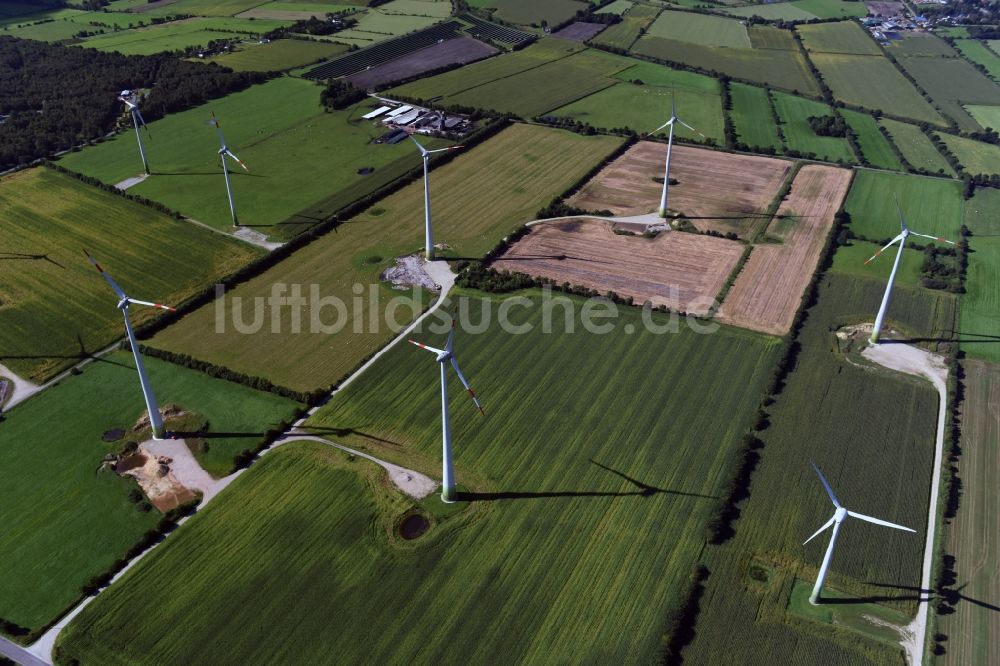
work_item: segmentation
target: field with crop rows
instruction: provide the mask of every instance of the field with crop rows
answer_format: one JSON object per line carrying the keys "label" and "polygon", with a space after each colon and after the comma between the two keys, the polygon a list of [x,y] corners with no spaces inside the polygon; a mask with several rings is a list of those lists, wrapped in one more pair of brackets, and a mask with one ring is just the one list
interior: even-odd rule
{"label": "field with crop rows", "polygon": [[[749,495],[734,526],[735,536],[722,546],[709,546],[701,559],[711,572],[691,646],[683,654],[690,663],[734,663],[732,645],[741,645],[740,664],[772,664],[776,653],[789,663],[858,664],[900,664],[900,648],[870,641],[848,630],[806,620],[789,610],[789,595],[796,580],[812,585],[829,537],[823,535],[804,547],[803,542],[832,515],[833,508],[809,462],[814,461],[824,472],[839,499],[850,509],[916,528],[917,535],[848,521],[841,531],[826,587],[852,598],[913,598],[908,590],[894,587],[919,585],[933,455],[938,396],[930,385],[891,372],[866,370],[839,354],[831,327],[873,319],[882,295],[883,282],[832,274],[825,279],[799,339],[802,347],[785,387],[769,410],[771,425],[760,436],[764,443]],[[889,317],[922,337],[933,337],[950,328],[955,297],[903,288],[897,289]],[[879,602],[910,614],[916,609],[913,600]]]}
{"label": "field with crop rows", "polygon": [[849,163],[854,161],[854,157],[846,138],[819,136],[814,133],[808,121],[809,116],[828,116],[833,112],[828,105],[807,99],[776,92],[772,92],[776,110],[779,117],[788,150],[796,150],[805,155],[814,154],[820,159],[833,161],[842,160]]}
{"label": "field with crop rows", "polygon": [[735,77],[810,94],[818,94],[818,87],[802,56],[796,51],[766,48],[741,49],[733,48],[717,48],[645,35],[632,48],[636,53],[673,62],[677,62],[720,72]]}
{"label": "field with crop rows", "polygon": [[974,361],[963,363],[966,372],[960,444],[962,453],[957,465],[962,484],[962,496],[957,515],[948,529],[946,552],[955,558],[956,583],[952,587],[956,594],[947,600],[954,613],[938,617],[937,629],[947,637],[945,654],[937,659],[940,663],[954,665],[997,662],[1000,658],[1000,625],[996,602],[1000,589],[1000,579],[991,563],[1000,558],[1000,544],[996,527],[996,489],[1000,481],[1000,461],[996,444],[1000,439],[1000,366]]}
{"label": "field with crop rows", "polygon": [[[940,235],[957,242],[964,215],[963,211],[962,186],[959,181],[908,175],[900,175],[862,170],[858,172],[845,204],[845,209],[851,216],[850,229],[859,236],[875,242],[887,242],[900,232],[900,222],[894,199],[896,197],[911,230],[936,236]],[[921,239],[919,244],[925,244],[926,239]]]}
{"label": "field with crop rows", "polygon": [[900,31],[900,39],[891,40],[888,49],[895,57],[958,57],[956,51],[943,40],[930,33],[924,32]]}
{"label": "field with crop rows", "polygon": [[752,47],[756,49],[763,48],[797,51],[798,47],[790,30],[778,28],[774,26],[765,24],[756,24],[747,28]]}
{"label": "field with crop rows", "polygon": [[660,12],[660,8],[636,4],[624,14],[622,22],[610,26],[593,40],[599,44],[625,49],[629,49],[639,37],[642,32],[653,22]]}
{"label": "field with crop rows", "polygon": [[[157,511],[144,512],[126,496],[135,485],[99,467],[105,454],[120,450],[125,442],[102,443],[102,433],[115,428],[130,429],[145,409],[130,352],[117,352],[86,367],[84,371],[5,413],[0,433],[5,445],[0,448],[0,465],[6,478],[0,491],[0,516],[5,528],[0,534],[0,616],[34,630],[50,621],[78,597],[81,586],[93,576],[104,571],[160,519]],[[238,450],[255,447],[266,429],[292,416],[295,403],[154,359],[145,359],[150,379],[161,405],[176,404],[209,420],[212,431],[244,433],[243,437],[210,438],[210,451],[201,457],[212,471],[225,474]]]}
{"label": "field with crop rows", "polygon": [[243,45],[236,51],[212,57],[207,60],[237,71],[282,71],[304,66],[322,59],[331,58],[346,51],[348,47],[330,42],[311,41],[291,39],[282,39],[263,44],[251,44]]}
{"label": "field with crop rows", "polygon": [[840,112],[857,137],[858,143],[865,158],[876,167],[893,170],[903,170],[903,166],[889,141],[882,133],[875,119],[871,115],[842,108]]}
{"label": "field with crop rows", "polygon": [[[510,65],[509,61],[534,47],[530,47],[523,51],[478,63],[435,77],[403,86],[391,92],[428,99],[443,94],[434,92],[439,84],[435,79],[445,79],[444,88],[454,85],[462,88],[435,100],[441,105],[455,104],[515,113],[527,119],[567,104],[615,84],[614,74],[634,64],[633,60],[595,50],[578,51],[577,46],[559,49],[565,57],[549,58],[538,66],[531,61],[537,57],[534,53],[524,57],[526,68],[518,67],[515,73],[497,74]],[[552,38],[552,41],[568,45],[574,42]],[[523,95],[524,90],[532,90],[532,95]],[[551,46],[544,47],[551,54]]]}
{"label": "field with crop rows", "polygon": [[808,51],[819,53],[833,53],[881,56],[881,50],[865,30],[853,20],[833,23],[808,24],[796,27]]}
{"label": "field with crop rows", "polygon": [[[495,323],[478,336],[460,329],[454,345],[488,409],[484,420],[460,394],[455,396],[456,469],[459,481],[476,499],[468,512],[452,517],[407,548],[392,548],[380,527],[405,509],[379,484],[354,482],[322,461],[306,466],[294,462],[292,447],[274,452],[130,574],[128,581],[102,596],[82,614],[62,642],[67,654],[114,664],[106,648],[125,630],[129,633],[128,661],[156,660],[185,662],[194,656],[238,663],[266,650],[272,659],[307,662],[335,652],[349,661],[439,659],[455,650],[454,635],[414,629],[426,622],[463,627],[462,652],[468,660],[545,661],[555,652],[574,662],[614,655],[645,663],[658,655],[664,619],[693,566],[735,447],[748,424],[775,359],[775,340],[731,329],[699,336],[683,325],[677,334],[544,334],[538,297],[510,311],[512,322],[533,327],[525,336],[503,333]],[[438,395],[432,358],[410,346],[399,345],[308,423],[319,432],[347,429],[392,441],[379,455],[439,475]],[[644,398],[666,393],[684,396],[687,417],[665,420]],[[624,309],[615,328],[640,322],[639,309]],[[377,440],[359,433],[341,438],[352,445],[371,448]],[[137,627],[133,617],[140,606],[162,615]],[[259,529],[261,515],[284,536],[264,536]],[[374,516],[371,505],[395,509],[395,516]],[[230,535],[226,553],[206,546]],[[614,412],[632,426],[624,430],[605,415]],[[162,585],[177,576],[189,580],[181,589]],[[343,639],[360,631],[375,638],[364,642]],[[247,624],[245,611],[268,621]],[[549,414],[541,428],[531,414]],[[424,505],[441,506],[433,496]]]}
{"label": "field with crop rows", "polygon": [[816,53],[811,56],[814,63],[823,75],[825,81],[838,99],[871,109],[931,123],[944,124],[943,119],[902,74],[886,59],[880,56],[861,56],[825,53]]}
{"label": "field with crop rows", "polygon": [[[435,241],[447,244],[455,256],[481,257],[513,229],[534,218],[538,208],[556,197],[621,144],[620,137],[584,137],[570,132],[517,124],[431,173]],[[311,332],[311,322],[303,318],[301,334],[293,334],[290,308],[282,308],[280,327],[273,333],[269,322],[254,334],[241,334],[230,325],[224,334],[206,334],[205,330],[215,330],[215,304],[208,305],[153,338],[153,346],[188,354],[253,375],[266,376],[278,384],[306,391],[332,384],[390,339],[393,334],[365,300],[361,317],[338,313],[332,307],[318,315],[328,327],[339,321],[345,327],[335,333]],[[297,252],[294,256],[226,295],[230,305],[235,297],[242,298],[242,321],[253,322],[252,299],[270,294],[273,283],[303,285],[303,296],[316,283],[322,297],[337,297],[351,304],[354,284],[379,285],[379,273],[394,265],[395,257],[417,251],[423,244],[423,187],[417,181]],[[384,310],[395,292],[383,285],[378,308]],[[393,315],[403,325],[416,314],[404,307]],[[372,315],[381,322],[376,328],[365,324]]]}
{"label": "field with crop rows", "polygon": [[1000,146],[939,132],[937,135],[945,144],[952,153],[956,156],[966,172],[973,175],[980,174],[990,175],[1000,173]]}
{"label": "field with crop rows", "polygon": [[751,147],[772,148],[779,152],[784,148],[777,132],[765,89],[733,82],[730,89],[732,101],[731,119],[739,140]]}
{"label": "field with crop rows", "polygon": [[[718,80],[689,72],[675,70],[651,63],[643,63],[627,68],[614,76],[622,82],[563,107],[551,111],[549,115],[572,118],[599,128],[629,127],[639,133],[647,133],[662,125],[669,117],[672,94],[676,100],[678,116],[706,136],[722,144],[724,136],[721,98]],[[695,140],[702,140],[698,134],[678,125],[674,136]],[[631,81],[642,81],[640,86]]]}
{"label": "field with crop rows", "polygon": [[970,250],[966,286],[967,292],[963,298],[960,313],[959,339],[963,350],[970,356],[1000,364],[1000,294],[996,286],[1000,277],[1000,224],[998,216],[1000,212],[1000,191],[987,188],[977,190],[976,195],[965,203],[965,222],[973,234],[969,240]]}
{"label": "field with crop rows", "polygon": [[[228,146],[250,169],[248,174],[230,161],[234,197],[241,223],[279,238],[288,238],[338,210],[334,205],[318,206],[324,200],[346,205],[337,195],[350,191],[352,200],[365,195],[421,163],[413,144],[373,145],[372,140],[385,132],[382,127],[359,119],[370,110],[368,101],[341,111],[326,113],[319,103],[320,86],[306,80],[284,77],[151,123],[146,149],[153,175],[128,191],[152,199],[223,231],[232,226],[218,154],[218,137],[206,122],[214,111],[221,122]],[[133,132],[126,131],[103,143],[64,156],[59,164],[113,184],[138,173],[141,169]],[[362,167],[374,167],[376,172],[367,176],[357,173]],[[308,208],[310,218],[296,215]]]}
{"label": "field with crop rows", "polygon": [[943,111],[947,115],[955,119],[961,129],[969,131],[977,131],[981,128],[964,109],[962,104],[991,105],[1000,105],[1000,86],[976,69],[968,62],[960,58],[936,57],[901,57],[897,59],[903,67],[931,97]]}
{"label": "field with crop rows", "polygon": [[946,160],[935,147],[928,137],[917,126],[882,117],[879,121],[880,126],[884,127],[889,131],[894,143],[908,162],[916,168],[922,168],[948,176],[953,176],[954,172]]}
{"label": "field with crop rows", "polygon": [[[116,308],[117,298],[81,252],[86,247],[133,297],[176,305],[250,262],[261,251],[89,186],[53,170],[39,167],[9,175],[0,180],[0,263],[3,273],[0,289],[0,362],[31,381],[42,381],[124,336],[122,316]],[[136,306],[131,315],[135,325],[152,320],[163,312]]]}
{"label": "field with crop rows", "polygon": [[746,27],[739,21],[718,16],[674,11],[664,11],[648,29],[646,34],[663,39],[683,41],[710,47],[752,48]]}

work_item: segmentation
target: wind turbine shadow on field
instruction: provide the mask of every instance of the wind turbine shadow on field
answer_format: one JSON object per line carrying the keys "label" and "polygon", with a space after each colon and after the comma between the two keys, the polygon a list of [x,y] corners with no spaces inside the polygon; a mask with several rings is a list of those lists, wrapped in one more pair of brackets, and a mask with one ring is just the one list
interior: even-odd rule
{"label": "wind turbine shadow on field", "polygon": [[881,341],[886,344],[910,344],[924,342],[955,342],[969,344],[985,344],[1000,343],[1000,336],[977,333],[956,332],[956,335],[952,337],[921,337],[890,339]]}
{"label": "wind turbine shadow on field", "polygon": [[32,360],[55,359],[68,359],[82,361],[90,359],[91,361],[98,362],[134,370],[134,366],[130,366],[121,362],[113,361],[105,357],[98,357],[86,349],[81,336],[77,334],[77,339],[80,351],[76,353],[68,354],[63,353],[59,354],[46,354],[42,353],[27,355],[0,355],[0,361],[11,360]]}
{"label": "wind turbine shadow on field", "polygon": [[345,427],[339,428],[309,425],[297,428],[300,434],[311,434],[319,436],[324,435],[329,435],[337,437],[343,437],[351,435],[359,436],[379,443],[399,446],[402,443],[391,440],[382,438],[353,428]]}
{"label": "wind turbine shadow on field", "polygon": [[264,437],[266,433],[262,432],[214,432],[210,431],[171,431],[172,435],[179,439],[195,438],[200,439],[227,438],[259,438]]}
{"label": "wind turbine shadow on field", "polygon": [[50,258],[48,253],[42,254],[34,254],[10,252],[0,252],[0,260],[40,260],[49,262],[60,268],[65,269],[65,266]]}
{"label": "wind turbine shadow on field", "polygon": [[501,260],[514,261],[536,261],[553,260],[562,261],[570,259],[589,263],[604,264],[609,264],[613,262],[602,261],[589,257],[580,257],[564,254],[552,254],[548,255],[541,254],[537,255],[520,255],[507,258],[501,258]]}
{"label": "wind turbine shadow on field", "polygon": [[[994,612],[1000,612],[1000,605],[993,604],[982,600],[967,596],[960,592],[968,586],[968,582],[956,588],[948,587],[935,591],[917,587],[883,583],[870,582],[866,583],[876,587],[910,591],[916,593],[916,596],[891,597],[887,599],[896,599],[907,600],[911,599],[926,600],[939,597],[950,606],[955,606],[961,600]],[[824,600],[824,603],[830,603],[830,600]]]}
{"label": "wind turbine shadow on field", "polygon": [[717,496],[671,490],[650,485],[628,476],[619,471],[604,465],[591,459],[591,463],[627,481],[634,486],[637,490],[625,491],[547,491],[535,492],[507,491],[482,493],[478,492],[459,492],[457,500],[469,502],[520,499],[567,498],[578,497],[650,497],[661,494],[709,499],[718,499]]}

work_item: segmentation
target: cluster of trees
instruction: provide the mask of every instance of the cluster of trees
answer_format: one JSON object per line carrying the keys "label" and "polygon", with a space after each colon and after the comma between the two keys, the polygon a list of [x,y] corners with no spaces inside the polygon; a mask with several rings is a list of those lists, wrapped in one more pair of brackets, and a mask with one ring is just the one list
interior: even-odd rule
{"label": "cluster of trees", "polygon": [[299,21],[285,28],[280,28],[268,36],[281,36],[288,33],[305,34],[322,36],[334,34],[342,30],[350,28],[355,26],[357,22],[355,19],[344,17],[335,22],[330,20],[337,13],[328,13],[326,19],[320,19],[313,16],[307,19]]}
{"label": "cluster of trees", "polygon": [[237,73],[216,65],[184,62],[169,54],[150,56],[129,56],[0,36],[0,116],[6,116],[0,123],[0,171],[22,165],[101,137],[112,131],[124,108],[117,96],[122,89],[152,88],[142,107],[144,118],[149,121],[243,89],[268,77],[259,73]]}
{"label": "cluster of trees", "polygon": [[664,666],[677,666],[682,663],[682,651],[694,638],[697,619],[700,609],[700,602],[705,590],[705,582],[711,573],[704,564],[698,564],[689,579],[687,588],[680,604],[671,609],[666,621],[663,633],[665,644],[660,655],[660,663]]}
{"label": "cluster of trees", "polygon": [[344,109],[365,99],[367,95],[366,91],[355,87],[350,83],[343,80],[331,79],[321,94],[321,102],[326,108],[334,110]]}
{"label": "cluster of trees", "polygon": [[846,138],[851,131],[843,117],[839,115],[813,116],[808,117],[808,122],[813,132],[819,136],[836,137]]}
{"label": "cluster of trees", "polygon": [[[723,544],[735,533],[731,525],[740,515],[739,503],[750,496],[751,477],[761,458],[759,451],[765,445],[755,434],[746,434],[734,459],[735,472],[729,478],[719,501],[719,512],[708,524],[708,542],[714,544]],[[756,432],[765,429],[769,421],[764,411],[759,409],[755,425]]]}
{"label": "cluster of trees", "polygon": [[954,293],[962,293],[964,289],[961,282],[961,275],[958,258],[959,251],[954,248],[943,248],[928,244],[924,249],[924,258],[921,268],[921,284],[926,288],[938,290],[947,290]]}

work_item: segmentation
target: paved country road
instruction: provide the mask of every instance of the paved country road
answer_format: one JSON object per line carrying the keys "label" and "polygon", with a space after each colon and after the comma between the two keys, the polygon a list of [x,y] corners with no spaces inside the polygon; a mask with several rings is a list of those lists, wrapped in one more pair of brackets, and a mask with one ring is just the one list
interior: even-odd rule
{"label": "paved country road", "polygon": [[16,644],[0,636],[0,654],[23,666],[49,666],[49,663],[31,654],[27,649]]}

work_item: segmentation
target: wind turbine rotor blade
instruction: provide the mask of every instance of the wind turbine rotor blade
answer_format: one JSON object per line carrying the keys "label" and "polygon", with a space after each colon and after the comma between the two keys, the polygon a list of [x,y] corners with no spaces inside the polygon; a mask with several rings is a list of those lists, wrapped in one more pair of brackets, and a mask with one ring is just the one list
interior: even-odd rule
{"label": "wind turbine rotor blade", "polygon": [[440,149],[425,151],[428,153],[437,153],[450,151],[455,150],[463,149],[465,147],[462,145],[458,145],[456,146],[447,147]]}
{"label": "wind turbine rotor blade", "polygon": [[833,504],[837,509],[842,508],[840,504],[827,481],[815,463],[811,463],[814,469],[818,475],[825,489]]}
{"label": "wind turbine rotor blade", "polygon": [[833,525],[835,521],[835,517],[831,517],[828,521],[803,543],[803,546],[807,544],[817,536],[827,529]]}
{"label": "wind turbine rotor blade", "polygon": [[479,400],[461,371],[456,358],[452,355],[451,359],[451,363],[463,385],[476,406],[482,415],[486,415]]}
{"label": "wind turbine rotor blade", "polygon": [[901,229],[906,230],[907,228],[904,216],[899,203],[898,198],[894,192],[893,196],[899,219],[901,227]]}
{"label": "wind turbine rotor blade", "polygon": [[931,239],[940,242],[955,245],[957,244],[955,242],[942,237],[923,234],[911,231],[910,230],[910,235],[913,235]]}
{"label": "wind turbine rotor blade", "polygon": [[144,305],[156,308],[163,309],[171,311],[176,311],[176,308],[169,306],[157,303],[143,301],[130,298],[127,298],[128,302],[132,304]]}
{"label": "wind turbine rotor blade", "polygon": [[439,355],[445,353],[445,351],[440,349],[434,348],[414,340],[410,339],[409,342],[421,348],[429,351]]}
{"label": "wind turbine rotor blade", "polygon": [[249,169],[232,151],[227,148],[225,151],[225,153],[237,162],[243,169],[249,173]]}
{"label": "wind turbine rotor blade", "polygon": [[703,138],[707,138],[705,135],[682,120],[679,119],[676,121],[691,131],[696,133]]}
{"label": "wind turbine rotor blade", "polygon": [[409,137],[418,148],[423,156],[430,152],[425,149],[423,145],[418,142],[412,133],[408,133]]}
{"label": "wind turbine rotor blade", "polygon": [[882,254],[886,250],[897,242],[902,240],[903,238],[902,234],[900,234],[883,247],[877,251],[872,257],[865,261],[866,265],[874,260]]}
{"label": "wind turbine rotor blade", "polygon": [[89,261],[110,285],[120,299],[127,299],[127,297],[119,285],[110,277],[93,257],[85,249],[84,251]]}
{"label": "wind turbine rotor blade", "polygon": [[900,530],[916,533],[916,530],[880,519],[850,511],[847,511],[848,515],[851,517],[875,524]]}
{"label": "wind turbine rotor blade", "polygon": [[136,104],[135,104],[123,97],[119,97],[118,99],[124,103],[128,108],[130,110],[136,107]]}
{"label": "wind turbine rotor blade", "polygon": [[673,124],[674,119],[673,117],[662,125],[654,130],[648,133],[650,135],[654,134],[667,127]]}

